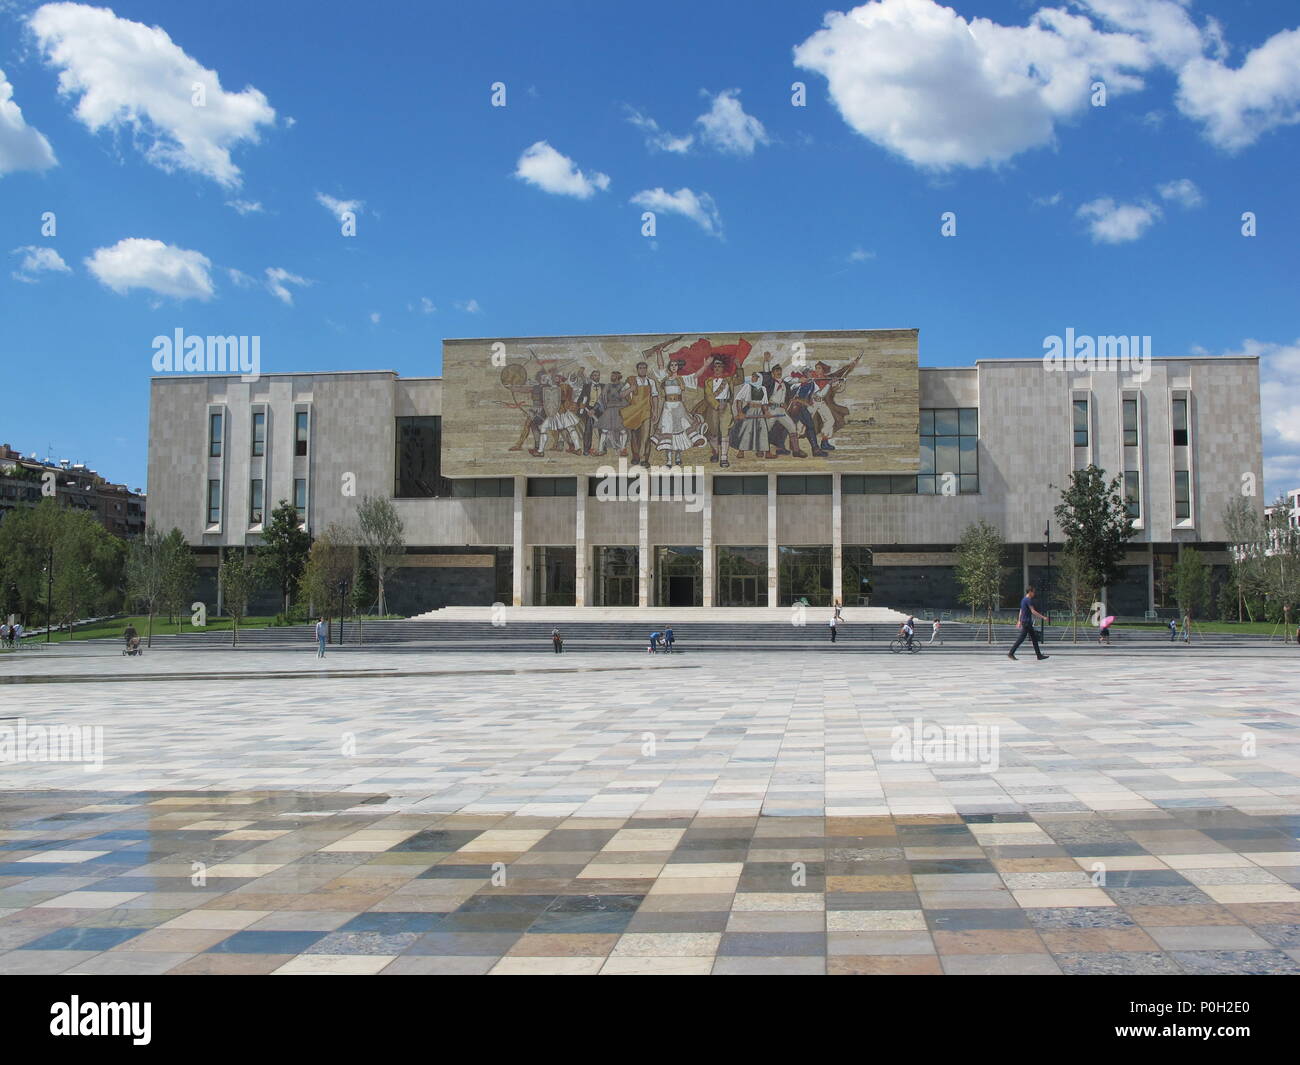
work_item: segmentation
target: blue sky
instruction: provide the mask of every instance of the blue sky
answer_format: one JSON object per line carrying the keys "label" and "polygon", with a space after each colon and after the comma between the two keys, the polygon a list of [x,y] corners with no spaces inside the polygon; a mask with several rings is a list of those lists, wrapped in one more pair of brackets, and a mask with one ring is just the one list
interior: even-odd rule
{"label": "blue sky", "polygon": [[[227,3],[117,2],[111,8],[0,0],[0,350],[5,364],[0,439],[23,451],[86,462],[113,479],[143,486],[153,336],[172,333],[260,335],[263,372],[383,368],[414,376],[439,373],[441,337],[693,331],[919,327],[922,365],[964,364],[981,357],[1038,357],[1051,334],[1150,334],[1155,355],[1257,353],[1263,356],[1267,492],[1300,486],[1300,324],[1297,319],[1300,8],[1282,0],[1057,0],[1059,8],[1013,0],[883,0],[855,8],[789,0],[730,3],[374,3],[362,9],[325,0]],[[956,213],[957,236],[940,236],[941,214]],[[351,209],[357,233],[344,237],[339,212]],[[1242,213],[1254,212],[1257,235],[1242,236]],[[806,106],[792,105],[792,83],[806,85]],[[646,209],[655,211],[655,236],[641,234]],[[505,83],[505,107],[491,106],[495,82]],[[43,213],[54,212],[56,233],[42,234]]]}

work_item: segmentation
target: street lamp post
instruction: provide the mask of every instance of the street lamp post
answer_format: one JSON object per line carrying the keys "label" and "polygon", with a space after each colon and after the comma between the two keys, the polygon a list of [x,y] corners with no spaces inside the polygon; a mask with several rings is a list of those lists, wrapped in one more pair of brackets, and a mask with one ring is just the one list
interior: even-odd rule
{"label": "street lamp post", "polygon": [[1052,568],[1052,558],[1050,538],[1050,518],[1044,532],[1045,548],[1047,555],[1047,572],[1045,594],[1045,611],[1046,619],[1043,625],[1050,624]]}
{"label": "street lamp post", "polygon": [[343,630],[346,595],[348,583],[346,578],[341,578],[338,585],[339,597],[339,641],[340,647],[343,643],[344,628]]}
{"label": "street lamp post", "polygon": [[51,642],[52,636],[53,607],[52,586],[54,556],[52,544],[48,549],[48,563],[46,568],[47,578],[47,643]]}

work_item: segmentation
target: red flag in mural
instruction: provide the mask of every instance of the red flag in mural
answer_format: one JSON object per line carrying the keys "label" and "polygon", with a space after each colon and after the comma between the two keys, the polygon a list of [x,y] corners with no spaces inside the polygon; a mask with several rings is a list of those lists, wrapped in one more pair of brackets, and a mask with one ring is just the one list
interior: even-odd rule
{"label": "red flag in mural", "polygon": [[[750,352],[752,345],[742,337],[736,344],[714,345],[710,339],[702,337],[690,345],[674,352],[668,357],[683,363],[682,374],[688,376],[704,369],[701,379],[706,379],[716,376],[730,377],[735,373]],[[726,366],[720,375],[714,372],[708,364],[714,356],[723,356]]]}

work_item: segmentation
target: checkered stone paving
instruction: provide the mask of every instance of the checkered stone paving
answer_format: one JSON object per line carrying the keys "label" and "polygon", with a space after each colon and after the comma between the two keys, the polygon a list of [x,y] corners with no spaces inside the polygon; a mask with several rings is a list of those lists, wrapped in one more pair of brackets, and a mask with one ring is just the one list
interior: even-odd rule
{"label": "checkered stone paving", "polygon": [[[363,678],[340,671],[275,679],[274,670],[305,671],[298,655],[152,656],[166,679],[99,684],[88,670],[130,668],[134,660],[96,661],[86,653],[40,660],[69,683],[0,686],[0,724],[102,726],[103,767],[35,760],[0,764],[0,973],[890,974],[1300,973],[1300,724],[1284,691],[1295,682],[1293,662],[1179,658],[1169,663],[867,660],[823,654],[583,661],[472,656],[435,671],[375,653]],[[898,752],[898,728],[981,728],[995,758],[933,761]]]}

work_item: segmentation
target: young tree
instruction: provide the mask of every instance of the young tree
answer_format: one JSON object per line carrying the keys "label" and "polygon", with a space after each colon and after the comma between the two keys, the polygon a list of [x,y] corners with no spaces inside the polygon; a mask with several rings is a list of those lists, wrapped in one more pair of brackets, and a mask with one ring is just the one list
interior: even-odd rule
{"label": "young tree", "polygon": [[1275,611],[1279,611],[1285,632],[1284,640],[1290,642],[1293,630],[1293,610],[1300,602],[1300,531],[1289,526],[1287,514],[1289,501],[1283,496],[1274,503],[1264,520],[1264,550],[1260,565],[1260,587]]}
{"label": "young tree", "polygon": [[1003,541],[1001,533],[993,526],[982,520],[967,526],[958,545],[956,575],[961,588],[960,600],[970,605],[974,615],[984,610],[988,627],[988,642],[992,644],[992,615],[1000,600],[1000,588],[1004,570],[1002,563]]}
{"label": "young tree", "polygon": [[356,545],[357,533],[345,526],[332,523],[312,542],[307,562],[299,579],[298,592],[300,599],[308,603],[313,614],[330,615],[332,606],[337,602],[339,581],[352,578],[358,553]]}
{"label": "young tree", "polygon": [[1071,613],[1072,642],[1078,642],[1078,619],[1080,615],[1087,615],[1098,585],[1096,574],[1089,569],[1087,558],[1067,547],[1060,557],[1056,591],[1057,601]]}
{"label": "young tree", "polygon": [[1190,633],[1192,618],[1198,614],[1211,599],[1210,570],[1196,550],[1190,547],[1184,547],[1178,560],[1172,568],[1171,577],[1174,597],[1184,621],[1185,632]]}
{"label": "young tree", "polygon": [[367,565],[373,574],[378,588],[380,616],[387,614],[386,583],[395,569],[401,564],[405,553],[404,526],[393,504],[385,498],[366,496],[358,508],[357,515],[359,543]]}
{"label": "young tree", "polygon": [[1249,602],[1251,597],[1262,593],[1263,578],[1262,569],[1266,535],[1261,509],[1245,497],[1238,497],[1224,509],[1224,524],[1227,531],[1230,578],[1237,600],[1238,621],[1242,621],[1241,614],[1243,605],[1249,615]]}
{"label": "young tree", "polygon": [[311,543],[310,537],[300,526],[296,508],[288,500],[281,500],[273,511],[262,535],[262,543],[257,552],[257,567],[260,575],[280,590],[282,612],[288,617],[291,596],[306,563]]}
{"label": "young tree", "polygon": [[245,556],[242,548],[226,548],[222,554],[218,576],[227,615],[232,619],[232,647],[237,645],[239,623],[246,615],[248,598],[256,586],[256,568]]}
{"label": "young tree", "polygon": [[129,543],[127,551],[126,573],[128,599],[147,613],[147,645],[151,646],[153,619],[161,604],[164,587],[163,539],[158,532],[156,525],[150,520],[143,534]]}
{"label": "young tree", "polygon": [[1117,476],[1107,484],[1104,471],[1093,464],[1084,469],[1072,472],[1069,486],[1062,491],[1062,502],[1055,507],[1054,512],[1066,541],[1066,550],[1072,552],[1083,561],[1086,571],[1092,573],[1101,586],[1108,586],[1119,578],[1121,564],[1127,551],[1127,543],[1136,533],[1121,491],[1121,479]]}
{"label": "young tree", "polygon": [[179,529],[174,527],[162,540],[161,553],[162,583],[160,605],[170,616],[174,616],[178,634],[186,606],[197,578],[197,571],[191,551]]}

